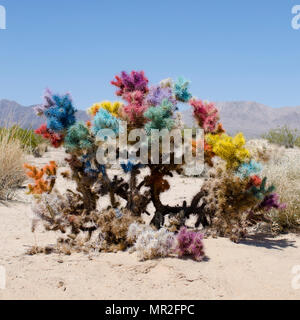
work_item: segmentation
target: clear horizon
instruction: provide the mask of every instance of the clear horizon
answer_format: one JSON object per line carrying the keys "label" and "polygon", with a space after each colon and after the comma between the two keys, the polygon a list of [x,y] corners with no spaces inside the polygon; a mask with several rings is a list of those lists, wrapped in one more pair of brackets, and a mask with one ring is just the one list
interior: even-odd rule
{"label": "clear horizon", "polygon": [[299,62],[300,42],[300,30],[294,30],[291,26],[292,16],[292,7],[300,2],[283,0],[275,2],[270,0],[259,1],[255,0],[247,3],[235,0],[209,2],[190,0],[183,2],[175,0],[155,1],[144,3],[134,0],[126,3],[122,1],[109,2],[92,0],[86,1],[53,0],[49,1],[26,0],[21,2],[16,0],[0,0],[0,5],[5,6],[7,13],[7,30],[0,30],[0,98],[12,100],[26,106],[41,102],[44,89],[48,87],[59,93],[70,91],[78,109],[85,109],[95,102],[106,100],[119,100],[114,94],[115,89],[109,82],[122,70],[144,70],[151,84],[168,77],[184,76],[191,81],[191,92],[201,99],[215,101],[254,101],[272,107],[300,106],[300,101],[298,85],[300,76],[297,67]]}

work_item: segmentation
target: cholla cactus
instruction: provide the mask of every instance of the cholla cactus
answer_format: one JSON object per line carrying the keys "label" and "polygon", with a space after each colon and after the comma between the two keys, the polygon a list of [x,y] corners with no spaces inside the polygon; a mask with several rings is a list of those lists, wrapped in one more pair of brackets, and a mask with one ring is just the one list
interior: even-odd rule
{"label": "cholla cactus", "polygon": [[[242,179],[236,175],[234,171],[226,169],[225,161],[220,161],[210,172],[210,177],[204,184],[202,189],[206,194],[203,198],[203,202],[205,206],[205,211],[212,222],[212,228],[215,234],[221,236],[229,236],[233,241],[237,241],[247,234],[247,227],[249,223],[253,223],[253,213],[257,214],[255,223],[262,221],[269,221],[266,214],[267,209],[268,197],[275,187],[273,186],[266,187],[266,179],[261,180],[258,176],[253,176]],[[261,204],[264,199],[266,199],[266,205]]]}
{"label": "cholla cactus", "polygon": [[[54,188],[58,166],[53,162],[41,170],[26,164],[28,175],[34,180],[34,184],[29,186],[29,193],[33,194],[35,203],[33,210],[45,223],[46,230],[61,231],[64,236],[58,240],[58,247],[69,254],[74,251],[99,250],[110,251],[123,250],[132,245],[142,260],[177,254],[178,256],[189,255],[200,261],[204,256],[202,234],[184,228],[186,220],[193,214],[198,218],[195,227],[201,226],[219,235],[231,237],[235,242],[246,233],[247,225],[267,220],[264,214],[272,208],[279,209],[283,207],[274,191],[274,186],[266,186],[266,179],[260,176],[261,165],[258,157],[253,157],[245,146],[245,139],[242,133],[232,137],[226,134],[219,120],[219,113],[214,104],[194,99],[189,91],[189,82],[182,78],[174,82],[170,79],[164,80],[158,85],[153,85],[148,89],[148,81],[143,71],[122,72],[112,83],[119,89],[116,93],[124,102],[114,102],[104,101],[93,105],[87,112],[92,117],[86,124],[76,121],[75,116],[76,112],[69,94],[59,95],[46,90],[43,104],[35,108],[38,114],[46,117],[46,123],[36,132],[48,138],[54,147],[64,146],[69,155],[66,160],[70,168],[70,174],[63,173],[63,177],[71,179],[76,183],[76,191],[69,190],[61,196]],[[164,204],[161,199],[161,194],[172,187],[167,178],[172,178],[174,173],[182,174],[183,166],[188,163],[177,164],[175,151],[170,152],[170,164],[157,164],[148,153],[147,163],[143,164],[127,150],[130,155],[129,161],[121,161],[120,166],[125,174],[121,177],[116,175],[111,177],[108,166],[97,162],[97,148],[104,150],[113,138],[121,140],[121,135],[126,126],[121,127],[120,120],[127,121],[127,130],[142,129],[147,133],[147,138],[142,145],[150,148],[151,129],[165,130],[182,129],[182,124],[179,118],[175,119],[174,113],[178,102],[191,104],[199,127],[203,129],[205,134],[204,149],[206,163],[211,167],[208,178],[194,196],[189,204],[185,200],[182,204],[172,205]],[[149,203],[153,205],[155,212],[149,226],[143,225],[142,214],[149,214],[148,207]],[[99,209],[98,200],[107,195],[111,204],[104,210]],[[170,222],[169,231],[164,228],[167,215]],[[197,145],[192,139],[190,147],[195,153]],[[175,139],[171,139],[171,150],[175,150]],[[142,176],[141,168],[148,169],[148,174]],[[160,147],[159,156],[160,161],[165,158]],[[122,158],[120,147],[116,152],[117,157]],[[127,141],[130,148],[134,148],[133,142]]]}
{"label": "cholla cactus", "polygon": [[163,228],[157,231],[156,231],[149,228],[142,231],[137,237],[134,246],[132,250],[137,251],[138,258],[141,260],[145,260],[152,259],[160,257],[166,257],[170,255],[174,252],[175,235]]}
{"label": "cholla cactus", "polygon": [[137,223],[136,221],[129,226],[127,234],[127,240],[132,243],[135,243],[137,239],[140,235],[141,234],[146,231],[152,231],[153,229],[149,225]]}
{"label": "cholla cactus", "polygon": [[184,257],[182,256],[188,255],[192,256],[196,261],[200,261],[203,259],[204,255],[204,250],[203,239],[204,237],[202,233],[187,230],[187,228],[183,227],[179,232],[176,238],[177,245],[175,249],[179,256],[180,257]]}
{"label": "cholla cactus", "polygon": [[100,229],[101,233],[100,237],[102,238],[102,245],[103,250],[108,251],[112,251],[125,250],[132,242],[128,237],[128,231],[129,227],[134,221],[141,222],[141,220],[134,217],[132,215],[128,210],[124,209],[121,211],[118,209],[109,209],[102,212],[99,216],[96,222]]}
{"label": "cholla cactus", "polygon": [[201,261],[204,255],[203,236],[200,232],[189,231],[185,228],[181,228],[180,232],[176,235],[164,228],[157,231],[154,230],[149,226],[134,223],[128,228],[127,240],[135,242],[135,243],[131,251],[136,251],[139,259],[142,260],[146,260],[155,258],[171,256],[176,254],[180,257],[187,255],[192,256],[196,261]]}
{"label": "cholla cactus", "polygon": [[66,207],[67,203],[66,199],[62,196],[56,191],[50,194],[46,193],[41,194],[41,196],[37,197],[35,202],[33,202],[32,206],[32,210],[35,215],[32,226],[33,232],[36,226],[39,221],[43,221],[44,225],[47,230],[56,229],[54,226],[57,226],[57,229],[61,230],[62,232],[66,232],[67,225],[64,220],[63,213],[64,208]]}

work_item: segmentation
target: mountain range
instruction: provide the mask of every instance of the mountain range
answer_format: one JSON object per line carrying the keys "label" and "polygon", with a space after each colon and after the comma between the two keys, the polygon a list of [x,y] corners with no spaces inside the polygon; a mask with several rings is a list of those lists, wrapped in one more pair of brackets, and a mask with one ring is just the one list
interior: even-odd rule
{"label": "mountain range", "polygon": [[[300,130],[300,106],[296,107],[289,107],[273,108],[256,102],[246,101],[233,101],[231,102],[217,102],[215,103],[220,112],[220,117],[224,127],[228,133],[232,135],[238,132],[242,131],[247,138],[255,138],[266,132],[270,129],[285,125],[289,126],[291,128],[295,128]],[[33,108],[35,106],[23,106],[14,101],[4,99],[0,101],[0,126],[16,123],[25,128],[31,127],[36,129],[46,120],[35,115]],[[183,120],[188,127],[192,126],[194,122],[191,110],[181,111]],[[88,116],[85,111],[79,110],[77,113],[77,119],[84,121],[88,120]]]}
{"label": "mountain range", "polygon": [[[287,107],[273,108],[256,102],[246,101],[234,101],[230,102],[215,102],[216,106],[220,112],[220,118],[223,126],[230,135],[233,135],[242,131],[247,138],[251,138],[260,137],[261,135],[269,130],[277,127],[286,125],[290,128],[294,128],[300,130],[300,106],[296,107]],[[192,114],[190,110],[186,110],[182,112],[183,120],[190,127],[194,122]]]}
{"label": "mountain range", "polygon": [[[0,101],[0,127],[7,125],[17,124],[24,128],[31,128],[36,129],[45,122],[45,118],[37,116],[34,111],[34,105],[30,106],[23,106],[18,103],[14,101],[4,99]],[[87,121],[89,118],[85,111],[79,110],[76,114],[77,119],[84,121]]]}

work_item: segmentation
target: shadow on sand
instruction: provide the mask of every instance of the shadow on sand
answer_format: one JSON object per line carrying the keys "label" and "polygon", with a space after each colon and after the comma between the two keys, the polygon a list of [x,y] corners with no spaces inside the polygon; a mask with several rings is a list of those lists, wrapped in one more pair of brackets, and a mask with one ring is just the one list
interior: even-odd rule
{"label": "shadow on sand", "polygon": [[298,248],[295,244],[296,241],[291,240],[287,239],[279,239],[275,237],[274,238],[271,234],[265,233],[257,233],[259,234],[252,235],[248,235],[247,238],[241,240],[240,243],[246,245],[259,247],[263,247],[268,249],[272,249],[281,250],[288,247]]}

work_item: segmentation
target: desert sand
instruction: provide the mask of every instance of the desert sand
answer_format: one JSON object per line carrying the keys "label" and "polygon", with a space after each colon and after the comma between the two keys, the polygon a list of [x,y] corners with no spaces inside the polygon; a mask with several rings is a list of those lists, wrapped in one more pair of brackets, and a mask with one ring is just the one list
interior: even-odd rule
{"label": "desert sand", "polygon": [[[43,246],[56,243],[57,234],[46,232],[41,225],[33,235],[31,231],[31,215],[30,197],[25,196],[25,190],[21,190],[17,197],[18,201],[0,203],[0,232],[2,241],[0,247],[0,265],[6,268],[6,289],[0,290],[0,299],[151,299],[300,299],[300,289],[293,289],[292,282],[295,276],[292,272],[293,267],[300,264],[300,237],[294,234],[286,234],[275,237],[267,233],[258,233],[236,244],[225,238],[203,240],[207,257],[203,262],[196,262],[190,259],[167,258],[140,262],[135,255],[127,252],[91,254],[87,255],[82,253],[69,256],[56,254],[28,256],[25,251],[35,245]],[[200,178],[177,177],[172,180],[172,192],[166,192],[163,196],[164,201],[180,203],[184,198],[189,199],[199,188]],[[63,171],[65,165],[63,152],[51,150],[41,158],[28,158],[29,162],[41,166],[51,160],[56,160]],[[69,186],[59,177],[57,185],[62,192]]]}

